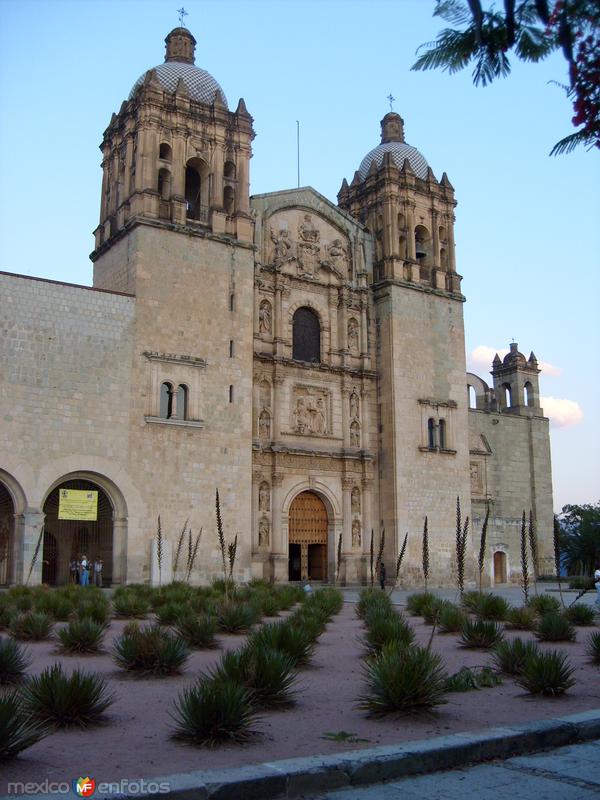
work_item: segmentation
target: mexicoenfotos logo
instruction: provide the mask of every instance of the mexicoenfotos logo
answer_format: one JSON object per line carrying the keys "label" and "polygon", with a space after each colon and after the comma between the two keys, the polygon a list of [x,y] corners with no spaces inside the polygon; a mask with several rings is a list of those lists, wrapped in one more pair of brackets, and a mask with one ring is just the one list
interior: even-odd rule
{"label": "mexicoenfotos logo", "polygon": [[95,780],[89,777],[80,777],[72,781],[72,787],[75,795],[81,797],[91,797],[95,791],[96,785]]}

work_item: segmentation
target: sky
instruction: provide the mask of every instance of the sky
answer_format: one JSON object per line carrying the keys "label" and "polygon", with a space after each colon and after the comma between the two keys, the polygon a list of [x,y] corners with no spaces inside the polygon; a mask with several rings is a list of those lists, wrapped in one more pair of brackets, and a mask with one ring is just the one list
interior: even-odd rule
{"label": "sky", "polygon": [[[558,53],[540,64],[513,63],[512,75],[485,88],[473,87],[469,69],[451,76],[441,71],[411,72],[418,46],[435,38],[444,23],[432,16],[434,0],[187,0],[185,23],[197,39],[196,64],[216,76],[233,110],[243,96],[256,129],[251,166],[251,194],[294,188],[297,183],[296,121],[300,121],[300,184],[311,186],[334,202],[344,176],[350,182],[364,155],[379,143],[381,117],[389,110],[388,94],[405,121],[406,141],[420,150],[439,179],[445,170],[456,190],[456,257],[463,284],[468,367],[488,381],[494,352],[504,353],[513,339],[527,357],[532,349],[543,366],[540,382],[543,409],[550,418],[555,511],[568,503],[594,503],[600,499],[600,327],[598,310],[600,253],[600,161],[597,151],[578,150],[568,156],[548,157],[554,143],[572,131],[570,103],[560,85],[566,82],[566,64]],[[0,270],[91,285],[92,232],[98,221],[101,181],[99,145],[105,128],[141,73],[164,60],[164,36],[178,24],[178,2],[129,0],[0,0]]]}

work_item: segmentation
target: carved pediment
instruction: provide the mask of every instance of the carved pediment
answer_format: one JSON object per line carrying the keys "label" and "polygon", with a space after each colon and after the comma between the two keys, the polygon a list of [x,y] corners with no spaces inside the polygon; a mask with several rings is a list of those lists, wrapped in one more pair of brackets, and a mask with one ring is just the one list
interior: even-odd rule
{"label": "carved pediment", "polygon": [[265,244],[267,263],[284,272],[291,275],[328,284],[342,282],[348,278],[351,268],[351,251],[347,237],[330,223],[315,213],[296,208],[283,210],[274,215],[268,220],[266,234],[267,240]]}
{"label": "carved pediment", "polygon": [[471,454],[486,455],[491,455],[492,451],[491,447],[485,435],[470,430],[469,435],[469,449]]}

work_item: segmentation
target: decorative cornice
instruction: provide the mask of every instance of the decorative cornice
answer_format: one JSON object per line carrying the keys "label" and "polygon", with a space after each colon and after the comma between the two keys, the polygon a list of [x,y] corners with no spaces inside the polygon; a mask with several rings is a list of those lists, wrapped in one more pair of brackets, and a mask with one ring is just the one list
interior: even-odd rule
{"label": "decorative cornice", "polygon": [[188,355],[180,355],[169,353],[160,353],[156,351],[145,351],[141,354],[151,361],[156,361],[194,367],[200,369],[205,369],[207,365],[206,360],[202,358]]}

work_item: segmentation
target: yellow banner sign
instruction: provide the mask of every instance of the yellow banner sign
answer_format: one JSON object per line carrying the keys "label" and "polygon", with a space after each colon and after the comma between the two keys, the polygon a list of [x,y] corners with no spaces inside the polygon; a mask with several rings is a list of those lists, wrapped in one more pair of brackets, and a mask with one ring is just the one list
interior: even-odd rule
{"label": "yellow banner sign", "polygon": [[97,521],[98,491],[79,490],[59,489],[59,508],[58,519],[65,520]]}

